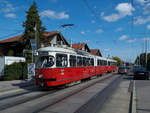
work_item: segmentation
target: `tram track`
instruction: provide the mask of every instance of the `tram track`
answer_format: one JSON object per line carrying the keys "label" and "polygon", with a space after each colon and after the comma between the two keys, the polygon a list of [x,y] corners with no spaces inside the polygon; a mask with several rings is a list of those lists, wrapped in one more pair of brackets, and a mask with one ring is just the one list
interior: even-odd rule
{"label": "tram track", "polygon": [[0,101],[7,99],[12,98],[23,95],[33,92],[38,91],[38,89],[34,87],[29,87],[31,88],[25,88],[27,89],[20,91],[16,91],[15,93],[15,89],[13,93],[10,93],[6,92],[7,94],[6,93],[5,95],[5,91],[3,95],[0,95]]}
{"label": "tram track", "polygon": [[[5,97],[5,99],[1,99],[0,104],[0,111],[13,107],[18,105],[29,101],[34,100],[41,97],[54,93],[59,90],[57,89],[56,91],[55,89],[47,92],[37,92],[39,93],[34,95],[33,93],[38,93],[36,92],[27,92],[20,94],[12,95],[14,96]],[[5,104],[2,104],[2,100],[4,103]],[[33,96],[30,95],[33,94]],[[12,97],[14,98],[11,98]]]}
{"label": "tram track", "polygon": [[[27,102],[33,101],[40,98],[47,96],[49,96],[49,97],[55,93],[56,92],[60,90],[61,89],[57,90],[56,89],[46,92],[44,92],[44,93],[33,96],[28,96],[25,98],[22,97],[26,97],[22,95],[27,95],[25,94],[21,95],[20,93],[20,99],[12,102],[11,101],[8,103],[2,104],[2,106],[0,102],[0,111],[4,111],[11,108],[18,106],[22,104],[29,103]],[[60,102],[80,92],[96,84],[97,83],[104,81],[110,78],[112,78],[113,75],[110,75],[108,76],[96,81],[96,82],[91,83],[75,91],[72,91],[72,92],[61,97],[53,100],[56,100],[54,101],[53,101],[49,103],[49,102],[45,105],[39,106],[39,108],[35,109],[34,108],[32,113],[36,113],[41,111]],[[27,112],[23,112],[21,113],[25,113]],[[14,96],[15,97],[18,95]],[[67,87],[66,89],[68,89]],[[28,94],[29,95],[29,92]]]}
{"label": "tram track", "polygon": [[[85,90],[100,82],[104,82],[104,81],[112,78],[113,76],[113,75],[106,78],[100,80],[88,85],[85,87],[76,91],[71,93],[72,94],[67,94],[69,95],[65,96],[62,98],[44,107],[33,112],[31,113],[40,113],[44,110],[53,106],[60,103],[65,100],[83,91],[84,90]],[[108,89],[108,90],[111,89],[111,85],[115,83],[117,80],[117,83],[120,78],[120,76],[116,78],[114,79],[116,80],[114,80],[107,86],[102,90],[103,91],[98,93],[103,93],[104,91]]]}

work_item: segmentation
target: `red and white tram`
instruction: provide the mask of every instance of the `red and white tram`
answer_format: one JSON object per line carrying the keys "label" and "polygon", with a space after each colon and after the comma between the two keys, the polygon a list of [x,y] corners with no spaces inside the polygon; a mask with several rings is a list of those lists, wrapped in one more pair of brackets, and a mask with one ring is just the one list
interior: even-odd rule
{"label": "red and white tram", "polygon": [[76,50],[72,48],[52,47],[43,47],[45,48],[41,48],[37,51],[36,60],[36,67],[35,84],[39,86],[48,87],[57,86],[67,84],[78,81],[82,79],[83,79],[99,75],[101,75],[104,73],[111,72],[117,70],[117,66],[115,66],[116,61],[93,55],[84,51],[78,50]]}

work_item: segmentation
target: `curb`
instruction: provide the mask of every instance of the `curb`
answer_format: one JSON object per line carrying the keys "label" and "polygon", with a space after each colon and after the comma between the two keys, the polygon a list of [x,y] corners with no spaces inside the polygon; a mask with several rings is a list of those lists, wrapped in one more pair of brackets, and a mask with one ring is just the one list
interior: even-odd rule
{"label": "curb", "polygon": [[133,92],[132,105],[132,113],[137,113],[136,110],[136,92],[135,85],[135,81],[133,81]]}

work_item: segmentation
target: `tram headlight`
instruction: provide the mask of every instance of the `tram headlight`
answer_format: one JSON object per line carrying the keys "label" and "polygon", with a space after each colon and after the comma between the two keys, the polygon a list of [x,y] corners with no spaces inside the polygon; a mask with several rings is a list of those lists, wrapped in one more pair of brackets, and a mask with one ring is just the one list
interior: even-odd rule
{"label": "tram headlight", "polygon": [[41,74],[40,73],[39,78],[42,78],[44,76]]}

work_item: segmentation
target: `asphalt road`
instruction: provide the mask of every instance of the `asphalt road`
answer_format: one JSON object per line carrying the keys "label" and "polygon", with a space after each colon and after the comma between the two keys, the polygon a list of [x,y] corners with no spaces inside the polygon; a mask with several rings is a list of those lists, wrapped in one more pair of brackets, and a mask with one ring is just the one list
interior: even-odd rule
{"label": "asphalt road", "polygon": [[137,113],[150,113],[150,80],[135,80],[136,90],[137,105],[136,110],[137,108]]}

